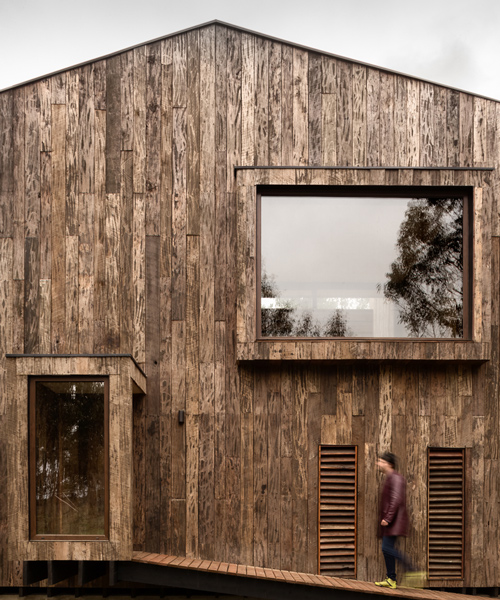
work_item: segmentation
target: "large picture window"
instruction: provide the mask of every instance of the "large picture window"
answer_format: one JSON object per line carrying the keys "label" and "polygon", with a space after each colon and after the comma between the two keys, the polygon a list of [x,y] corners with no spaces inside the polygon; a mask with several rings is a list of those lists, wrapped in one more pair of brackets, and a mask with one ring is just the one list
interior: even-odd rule
{"label": "large picture window", "polygon": [[261,338],[392,338],[470,339],[471,266],[472,196],[470,188],[362,187],[301,187],[295,188],[260,188],[258,196],[258,226],[259,238],[258,329]]}
{"label": "large picture window", "polygon": [[31,377],[29,388],[30,444],[30,527],[32,539],[107,539],[108,532],[108,379],[101,377]]}

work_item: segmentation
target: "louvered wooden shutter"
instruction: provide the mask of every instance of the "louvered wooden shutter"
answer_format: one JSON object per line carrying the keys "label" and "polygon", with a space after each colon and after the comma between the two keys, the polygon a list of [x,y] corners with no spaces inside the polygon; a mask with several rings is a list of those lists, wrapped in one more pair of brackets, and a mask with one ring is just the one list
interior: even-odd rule
{"label": "louvered wooden shutter", "polygon": [[428,557],[429,579],[463,579],[464,517],[464,449],[451,449],[433,448],[429,449],[428,474],[429,479],[428,498]]}
{"label": "louvered wooden shutter", "polygon": [[356,578],[356,524],[357,448],[353,446],[330,446],[322,445],[320,449],[319,522],[319,574],[348,578]]}

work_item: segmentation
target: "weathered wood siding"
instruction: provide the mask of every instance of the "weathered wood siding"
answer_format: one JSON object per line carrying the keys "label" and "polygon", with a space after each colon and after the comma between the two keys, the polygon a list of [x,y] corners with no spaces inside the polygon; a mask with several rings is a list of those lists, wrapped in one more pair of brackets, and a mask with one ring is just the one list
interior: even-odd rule
{"label": "weathered wood siding", "polygon": [[[238,206],[234,165],[458,167],[499,166],[499,103],[214,24],[164,39],[0,94],[0,482],[5,491],[7,402],[5,353],[131,353],[147,373],[148,395],[134,413],[135,484],[134,544],[137,549],[309,572],[317,571],[317,467],[319,443],[357,444],[359,456],[358,537],[358,578],[379,578],[384,571],[375,535],[378,483],[375,461],[378,450],[390,448],[402,459],[401,471],[408,477],[413,527],[405,548],[424,566],[426,554],[427,446],[467,447],[467,586],[499,586],[499,430],[500,222],[496,193],[499,173],[477,175],[492,233],[481,277],[492,290],[490,361],[481,365],[373,363],[351,366],[332,361],[328,366],[282,363],[269,367],[237,365],[236,337]],[[406,171],[370,172],[371,184],[464,184],[463,171]],[[6,560],[7,502],[0,501],[0,585],[19,585],[19,565]],[[186,424],[178,425],[178,410],[186,410]],[[358,171],[356,182],[366,183],[366,171]]]}

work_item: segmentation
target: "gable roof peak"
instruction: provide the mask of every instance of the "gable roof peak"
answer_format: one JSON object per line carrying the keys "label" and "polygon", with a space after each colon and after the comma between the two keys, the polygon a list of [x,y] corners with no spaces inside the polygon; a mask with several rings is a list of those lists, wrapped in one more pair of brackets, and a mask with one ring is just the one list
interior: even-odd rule
{"label": "gable roof peak", "polygon": [[459,92],[497,102],[498,100],[479,94],[457,88],[420,77],[414,76],[387,68],[321,50],[279,38],[216,19],[215,19],[193,26],[144,42],[89,60],[70,66],[49,73],[14,85],[0,90],[1,92],[24,86],[73,69],[78,68],[119,55],[123,53],[192,31],[207,28],[214,26],[219,26],[231,29],[290,46],[300,49],[354,64],[365,66],[371,68],[387,73],[426,83]]}

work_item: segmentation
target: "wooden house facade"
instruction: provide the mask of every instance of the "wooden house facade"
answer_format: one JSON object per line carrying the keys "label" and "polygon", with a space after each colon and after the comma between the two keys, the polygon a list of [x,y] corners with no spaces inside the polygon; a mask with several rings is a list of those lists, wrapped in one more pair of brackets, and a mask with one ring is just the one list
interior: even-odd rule
{"label": "wooden house facade", "polygon": [[[498,530],[500,513],[499,430],[500,223],[497,196],[500,160],[500,104],[492,100],[306,48],[216,21],[0,92],[0,587],[21,586],[23,561],[78,560],[130,560],[134,550],[315,574],[325,573],[372,582],[385,574],[377,534],[380,477],[375,464],[380,451],[392,450],[400,459],[399,471],[407,478],[411,531],[403,545],[435,587],[497,588],[500,584]],[[261,194],[341,191],[354,196],[359,189],[411,196],[414,188],[467,196],[467,299],[461,337],[261,336],[259,303]],[[40,475],[35,467],[38,435],[30,386],[53,378],[106,382],[105,407],[103,524],[99,534],[44,534],[33,495]],[[347,490],[336,505],[328,500],[331,490]],[[441,512],[432,509],[442,493],[449,493]],[[442,470],[456,488],[440,487]],[[60,499],[70,513],[72,501]]]}

